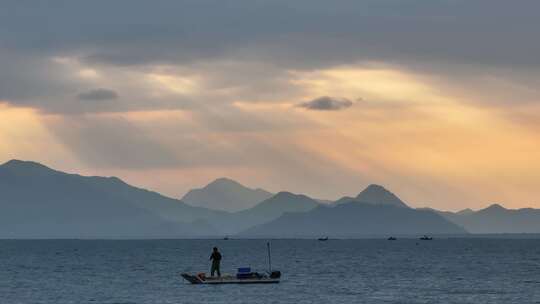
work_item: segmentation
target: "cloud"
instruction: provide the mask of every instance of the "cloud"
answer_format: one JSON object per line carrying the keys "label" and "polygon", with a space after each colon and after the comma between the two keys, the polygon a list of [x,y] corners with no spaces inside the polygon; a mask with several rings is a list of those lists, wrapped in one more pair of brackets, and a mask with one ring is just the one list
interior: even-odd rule
{"label": "cloud", "polygon": [[[356,1],[339,0],[332,3],[322,0],[256,2],[243,0],[229,1],[203,0],[197,5],[188,1],[167,1],[158,6],[146,1],[98,1],[85,3],[75,2],[66,3],[61,8],[29,4],[18,1],[8,1],[0,14],[0,38],[4,46],[37,55],[75,52],[91,62],[124,65],[133,65],[149,63],[181,63],[235,56],[239,58],[264,60],[295,67],[316,67],[349,63],[360,60],[399,60],[410,59],[423,61],[482,64],[504,64],[528,66],[540,66],[536,54],[540,51],[540,42],[536,39],[538,24],[537,12],[540,4],[533,0],[526,0],[517,5],[505,0],[456,1],[451,3],[426,3],[416,0],[404,7],[400,2]],[[130,6],[130,15],[122,14],[126,6]],[[489,5],[491,14],[484,14]],[[38,26],[47,23],[46,30]]]}
{"label": "cloud", "polygon": [[99,89],[94,89],[87,91],[79,93],[77,96],[80,100],[92,100],[96,101],[109,100],[117,99],[118,97],[118,93],[113,90],[102,88],[97,88]]}
{"label": "cloud", "polygon": [[[18,1],[8,1],[0,12],[0,71],[0,97],[16,105],[30,106],[49,112],[71,113],[173,108],[185,107],[185,96],[164,100],[161,93],[141,86],[145,71],[164,66],[179,68],[178,76],[184,77],[180,68],[195,68],[194,73],[202,75],[204,95],[193,103],[237,100],[255,102],[270,98],[286,100],[308,96],[336,95],[332,91],[300,96],[284,96],[298,88],[289,83],[288,72],[298,70],[309,71],[368,62],[382,62],[407,69],[420,68],[424,72],[436,74],[445,81],[450,79],[462,85],[486,75],[491,76],[498,73],[485,67],[505,67],[518,74],[530,71],[521,85],[533,88],[539,87],[533,80],[538,78],[540,40],[534,39],[539,23],[536,13],[540,7],[538,1],[525,1],[518,6],[503,0],[458,1],[452,4],[434,3],[427,5],[418,0],[406,7],[398,3],[381,4],[371,0],[357,1],[338,0],[336,4],[321,0],[256,2],[241,0],[230,1],[200,0],[207,5],[196,5],[187,1],[168,1],[158,6],[141,0],[111,2],[99,0],[86,3],[70,2],[60,8],[28,4]],[[77,103],[72,100],[74,95],[89,88],[110,86],[122,93],[122,100],[114,103]],[[49,61],[55,57],[68,57],[77,59],[81,67],[103,72],[103,79],[78,79],[76,71]],[[525,94],[537,96],[538,92],[528,89]],[[127,4],[130,8],[130,15],[122,14]],[[229,93],[226,98],[209,92]],[[485,6],[490,6],[491,14],[485,15]],[[514,98],[516,90],[505,90]]]}
{"label": "cloud", "polygon": [[344,98],[338,98],[326,96],[322,96],[312,100],[298,104],[297,107],[305,108],[309,110],[328,111],[333,111],[345,109],[351,107],[354,103],[348,99]]}
{"label": "cloud", "polygon": [[[39,104],[47,108],[54,107],[54,103],[67,92],[80,85],[80,80],[70,74],[69,71],[62,66],[57,64],[52,60],[38,56],[30,56],[12,51],[6,50],[0,47],[0,81],[0,99],[5,99],[24,106],[35,106]],[[0,40],[2,40],[2,36],[0,32]]]}

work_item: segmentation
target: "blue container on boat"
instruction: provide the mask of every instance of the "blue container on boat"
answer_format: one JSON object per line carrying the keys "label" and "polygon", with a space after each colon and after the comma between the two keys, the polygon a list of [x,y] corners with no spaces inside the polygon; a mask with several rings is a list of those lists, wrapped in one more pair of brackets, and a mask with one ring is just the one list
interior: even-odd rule
{"label": "blue container on boat", "polygon": [[255,277],[255,274],[253,273],[237,273],[236,278],[239,279],[250,279]]}
{"label": "blue container on boat", "polygon": [[238,274],[244,274],[251,273],[251,268],[249,267],[241,267],[239,268],[238,269]]}

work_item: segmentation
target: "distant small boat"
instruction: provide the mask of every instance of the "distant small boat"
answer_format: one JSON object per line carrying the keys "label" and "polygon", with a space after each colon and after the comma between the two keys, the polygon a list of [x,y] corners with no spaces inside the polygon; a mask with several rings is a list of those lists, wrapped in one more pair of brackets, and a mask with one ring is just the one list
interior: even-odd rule
{"label": "distant small boat", "polygon": [[330,238],[327,237],[323,237],[325,238],[318,238],[319,241],[326,241]]}
{"label": "distant small boat", "polygon": [[431,237],[429,237],[425,235],[421,237],[420,236],[420,240],[433,240],[433,238]]}
{"label": "distant small boat", "polygon": [[390,237],[386,240],[393,241],[398,239],[396,238],[392,236]]}
{"label": "distant small boat", "polygon": [[222,239],[224,240],[229,240],[229,237],[227,236]]}

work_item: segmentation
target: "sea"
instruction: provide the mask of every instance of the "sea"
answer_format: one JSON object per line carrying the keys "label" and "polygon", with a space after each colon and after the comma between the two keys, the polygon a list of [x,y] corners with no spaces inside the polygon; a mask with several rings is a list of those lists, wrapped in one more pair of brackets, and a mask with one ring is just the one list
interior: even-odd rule
{"label": "sea", "polygon": [[268,270],[267,240],[75,240],[0,240],[0,304],[33,303],[55,304],[70,303],[136,304],[149,303],[356,303],[540,303],[540,239],[442,238],[426,241],[410,238],[391,241],[384,239],[331,239],[327,241],[309,240],[270,240],[272,269],[282,271],[281,284],[253,285],[190,285],[181,278],[181,272],[209,272],[211,248],[217,245],[223,256],[222,273],[235,273],[238,267],[248,267],[261,272]]}

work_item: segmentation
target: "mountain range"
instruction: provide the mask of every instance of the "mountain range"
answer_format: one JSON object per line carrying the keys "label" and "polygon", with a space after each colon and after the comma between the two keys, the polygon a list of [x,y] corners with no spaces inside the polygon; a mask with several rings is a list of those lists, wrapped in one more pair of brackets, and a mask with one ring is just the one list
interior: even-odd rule
{"label": "mountain range", "polygon": [[[33,238],[48,237],[55,238],[78,237],[174,237],[198,235],[212,235],[217,232],[204,221],[217,216],[222,212],[191,206],[180,201],[163,196],[155,192],[133,187],[114,177],[90,177],[56,171],[38,163],[25,161],[12,160],[0,166],[0,238]],[[196,229],[190,222],[197,221]]]}
{"label": "mountain range", "polygon": [[345,237],[359,237],[383,235],[411,235],[434,234],[467,234],[466,230],[446,219],[438,213],[427,210],[419,210],[411,208],[395,195],[380,185],[370,185],[355,198],[346,197],[337,201],[331,206],[320,205],[316,208],[306,212],[286,213],[282,216],[272,221],[254,227],[243,232],[242,235],[248,237],[309,237],[316,236]]}
{"label": "mountain range", "polygon": [[132,186],[115,177],[84,176],[57,171],[36,162],[12,160],[0,166],[0,238],[161,238],[233,236],[244,237],[317,237],[325,235],[335,237],[354,237],[400,235],[490,233],[540,233],[540,210],[530,209],[509,210],[497,204],[479,211],[466,210],[455,212],[411,208],[396,195],[379,185],[370,185],[354,197],[344,197],[334,202],[328,203],[304,195],[287,192],[272,194],[264,190],[248,188],[230,179],[221,178],[200,189],[191,190],[180,200],[164,196],[158,193]]}
{"label": "mountain range", "polygon": [[350,202],[333,207],[321,206],[309,212],[301,213],[287,213],[275,220],[252,228],[241,234],[249,237],[308,237],[317,236],[344,237],[358,237],[387,235],[396,236],[431,234],[452,234],[456,235],[467,234],[466,230],[433,212],[385,205],[378,205],[360,202]]}
{"label": "mountain range", "polygon": [[472,233],[482,234],[499,233],[540,233],[540,209],[527,208],[517,209],[509,209],[505,208],[499,204],[493,204],[485,208],[477,211],[469,209],[462,210],[458,212],[436,211],[449,220],[463,227],[468,231]]}

